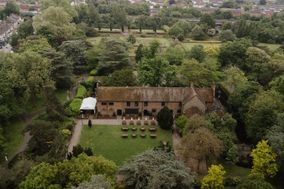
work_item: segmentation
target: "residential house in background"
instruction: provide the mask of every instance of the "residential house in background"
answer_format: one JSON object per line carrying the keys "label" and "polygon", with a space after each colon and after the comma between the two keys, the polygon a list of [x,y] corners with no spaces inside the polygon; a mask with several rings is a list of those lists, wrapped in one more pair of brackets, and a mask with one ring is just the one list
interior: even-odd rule
{"label": "residential house in background", "polygon": [[14,32],[16,32],[19,25],[22,21],[23,21],[21,17],[15,14],[12,14],[4,20],[0,21],[0,47],[4,46],[6,42],[7,42],[9,37],[11,37]]}

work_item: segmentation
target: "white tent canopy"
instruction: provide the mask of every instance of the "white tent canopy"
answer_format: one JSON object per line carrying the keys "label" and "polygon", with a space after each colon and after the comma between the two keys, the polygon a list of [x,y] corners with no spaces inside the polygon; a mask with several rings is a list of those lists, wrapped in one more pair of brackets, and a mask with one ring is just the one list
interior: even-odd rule
{"label": "white tent canopy", "polygon": [[93,110],[95,114],[95,110],[97,102],[96,98],[90,97],[83,99],[80,109],[81,111],[84,110]]}

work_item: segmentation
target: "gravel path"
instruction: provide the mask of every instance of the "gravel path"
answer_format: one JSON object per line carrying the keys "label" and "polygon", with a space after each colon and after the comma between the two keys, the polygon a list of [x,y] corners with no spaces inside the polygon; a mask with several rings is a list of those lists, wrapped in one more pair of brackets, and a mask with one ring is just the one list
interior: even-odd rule
{"label": "gravel path", "polygon": [[82,129],[83,127],[83,122],[84,124],[86,120],[78,120],[78,118],[75,122],[76,124],[74,128],[73,134],[69,143],[68,148],[68,153],[73,151],[73,147],[77,145],[79,143]]}

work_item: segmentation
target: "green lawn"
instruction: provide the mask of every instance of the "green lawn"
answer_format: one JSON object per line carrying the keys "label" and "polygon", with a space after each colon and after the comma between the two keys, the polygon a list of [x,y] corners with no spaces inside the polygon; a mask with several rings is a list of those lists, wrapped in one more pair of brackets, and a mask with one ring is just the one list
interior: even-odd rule
{"label": "green lawn", "polygon": [[[85,126],[82,131],[80,144],[85,147],[91,147],[94,153],[102,155],[120,165],[126,160],[130,158],[134,155],[138,154],[148,149],[150,149],[160,144],[160,141],[164,140],[172,142],[171,131],[166,131],[159,129],[156,133],[158,138],[154,139],[149,137],[149,130],[144,133],[148,135],[146,138],[142,138],[138,135],[137,138],[132,138],[130,135],[135,131],[128,130],[129,138],[121,138],[122,131],[121,130],[121,126],[100,125],[96,125],[91,128]],[[140,134],[141,131],[136,131],[137,134]],[[137,126],[138,128],[143,126]],[[145,126],[146,128],[150,126]]]}

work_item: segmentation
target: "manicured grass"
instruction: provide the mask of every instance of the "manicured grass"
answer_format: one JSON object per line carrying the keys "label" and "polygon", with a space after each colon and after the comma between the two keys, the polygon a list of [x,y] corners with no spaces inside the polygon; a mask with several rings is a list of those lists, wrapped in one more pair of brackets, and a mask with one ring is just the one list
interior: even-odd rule
{"label": "manicured grass", "polygon": [[[172,141],[171,132],[169,131],[162,130],[158,128],[157,133],[156,131],[157,138],[155,139],[150,138],[148,130],[144,132],[147,135],[146,138],[141,138],[138,134],[142,133],[139,129],[141,127],[149,128],[151,126],[137,126],[138,131],[132,131],[131,128],[136,126],[129,126],[130,130],[127,132],[129,136],[128,138],[122,138],[121,135],[122,134],[121,127],[126,127],[124,126],[97,125],[96,125],[91,128],[84,126],[83,131],[82,129],[80,144],[85,147],[91,147],[94,153],[102,155],[120,165],[125,161],[132,157],[134,155],[136,155],[148,149],[150,149],[159,145],[161,141]],[[130,134],[135,133],[137,134],[137,138],[132,138]]]}
{"label": "manicured grass", "polygon": [[24,130],[26,126],[26,122],[22,121],[17,121],[13,123],[8,125],[7,128],[9,129],[5,129],[5,131],[4,135],[7,140],[6,145],[6,151],[9,159],[16,151],[17,151],[22,142],[24,138],[24,134],[23,130]]}

